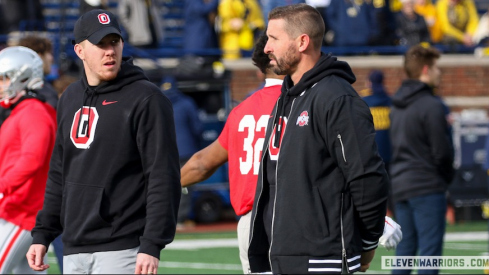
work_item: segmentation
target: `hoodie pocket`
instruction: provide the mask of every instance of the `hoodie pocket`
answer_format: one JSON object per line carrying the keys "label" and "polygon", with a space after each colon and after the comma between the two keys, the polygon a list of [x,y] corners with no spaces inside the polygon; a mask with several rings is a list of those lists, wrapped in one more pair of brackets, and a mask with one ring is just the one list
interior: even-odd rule
{"label": "hoodie pocket", "polygon": [[318,222],[321,229],[322,237],[326,237],[329,236],[329,228],[328,223],[327,221],[328,217],[324,208],[323,203],[323,199],[318,188],[316,186],[314,189],[314,195],[315,207],[319,216],[314,218],[318,220]]}
{"label": "hoodie pocket", "polygon": [[104,188],[100,187],[83,185],[72,183],[66,183],[64,191],[64,207],[62,217],[62,221],[64,228],[64,235],[63,240],[70,243],[77,244],[86,244],[99,243],[108,239],[111,235],[112,231],[112,227],[110,223],[103,219],[100,213],[103,197]]}

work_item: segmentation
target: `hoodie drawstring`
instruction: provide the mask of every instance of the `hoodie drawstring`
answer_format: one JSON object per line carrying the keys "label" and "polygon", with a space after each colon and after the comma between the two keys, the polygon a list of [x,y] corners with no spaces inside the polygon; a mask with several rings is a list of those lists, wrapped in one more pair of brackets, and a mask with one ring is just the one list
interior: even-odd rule
{"label": "hoodie drawstring", "polygon": [[91,136],[90,135],[90,125],[91,109],[92,103],[95,95],[95,91],[91,90],[88,86],[83,92],[82,103],[78,120],[80,120],[78,122],[76,134],[76,138],[80,137],[79,136],[80,126],[82,122],[82,120],[84,109],[85,102],[87,97],[86,98],[87,93],[90,98],[89,104],[88,107],[88,119],[87,124],[88,122],[87,129],[87,137]]}
{"label": "hoodie drawstring", "polygon": [[283,130],[283,117],[285,114],[285,105],[286,107],[285,101],[288,97],[289,90],[287,88],[287,90],[284,96],[280,98],[278,103],[277,110],[279,110],[274,120],[274,125],[276,125],[275,130],[275,135],[274,145],[275,149],[280,147],[281,137]]}
{"label": "hoodie drawstring", "polygon": [[82,104],[80,110],[78,121],[78,123],[76,133],[76,138],[80,137],[79,136],[80,126],[82,119],[83,111],[86,98],[85,96],[88,89],[88,87],[83,91]]}

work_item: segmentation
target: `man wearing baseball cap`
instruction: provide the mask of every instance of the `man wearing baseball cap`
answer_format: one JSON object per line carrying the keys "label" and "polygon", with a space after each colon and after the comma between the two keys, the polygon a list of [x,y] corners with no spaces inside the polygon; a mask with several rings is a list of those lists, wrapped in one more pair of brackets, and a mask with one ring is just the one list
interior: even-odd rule
{"label": "man wearing baseball cap", "polygon": [[51,160],[43,209],[38,213],[35,226],[32,231],[33,243],[26,256],[32,269],[40,271],[50,267],[42,260],[50,243],[63,231],[64,255],[64,273],[76,274],[87,273],[122,273],[157,274],[160,251],[174,239],[178,207],[181,193],[178,152],[176,142],[172,106],[168,99],[157,86],[151,83],[140,68],[133,65],[132,58],[121,57],[124,43],[117,19],[109,11],[97,9],[83,14],[75,24],[73,45],[76,54],[83,62],[84,73],[81,79],[68,87],[60,99],[58,107],[58,128],[55,146]]}

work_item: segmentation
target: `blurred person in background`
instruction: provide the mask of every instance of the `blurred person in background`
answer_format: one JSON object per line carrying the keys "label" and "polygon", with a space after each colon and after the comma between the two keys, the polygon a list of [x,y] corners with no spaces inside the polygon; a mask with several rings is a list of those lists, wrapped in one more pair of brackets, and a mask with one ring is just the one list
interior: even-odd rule
{"label": "blurred person in background", "polygon": [[119,0],[117,5],[118,9],[117,11],[120,21],[127,33],[128,37],[128,41],[132,46],[148,48],[158,48],[164,37],[164,30],[162,20],[162,14],[158,6],[153,1],[141,0]]}
{"label": "blurred person in background", "polygon": [[440,42],[442,38],[442,33],[440,21],[438,18],[436,8],[434,4],[433,5],[431,0],[414,0],[414,11],[418,14],[424,17],[427,26],[430,33],[432,43],[436,44]]}
{"label": "blurred person in background", "polygon": [[437,15],[441,25],[442,35],[442,43],[449,45],[460,44],[470,47],[474,45],[473,37],[479,21],[478,13],[473,0],[438,0],[436,3]]}
{"label": "blurred person in background", "polygon": [[367,46],[373,37],[374,32],[379,31],[372,28],[375,26],[380,27],[373,24],[373,19],[370,5],[366,1],[348,0],[337,0],[331,2],[327,10],[326,20],[330,28],[327,39],[332,41],[331,45],[336,47],[345,46]]}
{"label": "blurred person in background", "polygon": [[[437,63],[441,53],[436,48],[417,45],[410,48],[404,55],[404,68],[407,78],[392,98],[392,105],[390,117],[391,124],[390,132],[392,153],[390,172],[392,185],[392,193],[395,205],[395,216],[403,231],[403,239],[396,248],[396,256],[441,256],[446,224],[447,199],[446,194],[448,187],[454,176],[453,160],[454,156],[445,107],[440,99],[434,95],[434,89],[440,84],[441,72]],[[393,274],[410,274],[412,270],[393,270]],[[417,270],[425,274],[438,274],[439,270]]]}
{"label": "blurred person in background", "polygon": [[423,16],[416,13],[414,9],[414,0],[402,0],[402,7],[401,11],[396,16],[397,27],[396,32],[399,38],[399,44],[402,46],[413,46],[422,42],[429,43],[431,42],[429,31],[426,23]]}
{"label": "blurred person in background", "polygon": [[[389,117],[392,101],[385,88],[384,81],[384,73],[379,70],[374,70],[369,73],[366,83],[367,89],[360,92],[361,95],[369,107],[372,115],[376,134],[375,135],[375,139],[379,153],[385,165],[387,171],[389,174],[391,157],[391,147],[389,130],[390,128],[390,119]],[[389,194],[387,206],[388,207],[387,216],[393,217],[394,211],[391,194]]]}
{"label": "blurred person in background", "polygon": [[32,50],[25,47],[16,46],[6,48],[0,52],[0,107],[11,109],[11,114],[4,122],[0,130],[0,274],[38,274],[30,269],[25,256],[32,241],[31,232],[35,224],[35,219],[38,212],[42,207],[48,175],[49,163],[55,140],[56,126],[56,114],[54,108],[38,97],[37,90],[43,86],[43,66],[42,61],[38,54]]}
{"label": "blurred person in background", "polygon": [[[38,94],[44,97],[47,103],[55,109],[57,108],[58,98],[59,98],[58,93],[55,89],[52,84],[47,81],[46,76],[50,74],[54,59],[52,51],[52,42],[47,38],[41,36],[35,35],[30,35],[20,39],[18,45],[23,46],[29,48],[33,50],[39,55],[43,62],[43,66],[44,80],[43,87],[38,90]],[[54,251],[56,256],[61,274],[63,270],[63,245],[61,240],[61,236],[58,236],[53,242]]]}
{"label": "blurred person in background", "polygon": [[255,40],[255,35],[264,29],[265,24],[260,6],[257,0],[221,0],[218,7],[218,13],[220,20],[220,47],[223,52],[223,59],[237,59],[242,56],[241,52],[252,50]]}
{"label": "blurred person in background", "polygon": [[474,32],[473,41],[474,45],[475,45],[483,47],[488,47],[489,45],[489,6],[488,9],[481,17],[478,24],[476,31]]}
{"label": "blurred person in background", "polygon": [[[174,76],[168,75],[161,80],[161,88],[163,92],[169,99],[172,103],[173,109],[177,142],[181,168],[190,158],[190,157],[200,149],[201,136],[203,131],[203,124],[199,118],[198,107],[194,100],[180,91],[177,86],[177,82]],[[188,194],[182,194],[180,202],[177,220],[177,230],[181,230],[192,226],[192,223],[189,218],[189,214],[191,213],[192,199],[192,188],[188,188]]]}
{"label": "blurred person in background", "polygon": [[205,55],[211,54],[205,50],[215,50],[219,48],[219,44],[215,28],[218,3],[219,5],[219,0],[185,0],[184,20],[185,20],[183,48],[186,54]]}
{"label": "blurred person in background", "polygon": [[38,93],[44,97],[47,103],[55,109],[57,108],[58,99],[58,95],[52,84],[47,81],[46,76],[50,74],[54,60],[53,53],[53,48],[51,40],[45,37],[40,36],[36,35],[30,35],[20,39],[18,45],[23,46],[29,48],[33,50],[39,55],[43,62],[43,72],[45,77],[44,84],[42,88],[38,90]]}
{"label": "blurred person in background", "polygon": [[7,34],[18,31],[45,31],[44,22],[43,8],[41,0],[1,0],[0,3],[2,14],[1,13],[2,26],[3,34]]}
{"label": "blurred person in background", "polygon": [[394,13],[390,10],[390,0],[378,0],[376,1],[366,1],[370,11],[371,15],[372,32],[369,39],[368,45],[374,46],[379,45],[395,45],[398,39],[395,32],[396,28],[396,22]]}

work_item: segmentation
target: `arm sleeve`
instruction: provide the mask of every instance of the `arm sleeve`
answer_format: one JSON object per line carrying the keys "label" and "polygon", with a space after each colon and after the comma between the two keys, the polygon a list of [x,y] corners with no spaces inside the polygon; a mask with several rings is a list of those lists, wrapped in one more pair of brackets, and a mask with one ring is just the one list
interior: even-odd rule
{"label": "arm sleeve", "polygon": [[465,34],[451,25],[448,19],[448,13],[447,9],[446,2],[442,1],[438,1],[436,6],[438,17],[442,31],[443,35],[446,35],[451,36],[455,38],[460,41],[463,41],[464,35]]}
{"label": "arm sleeve", "polygon": [[469,19],[468,24],[466,28],[466,32],[472,35],[474,35],[475,32],[477,28],[479,21],[479,15],[475,6],[474,2],[471,0],[470,1],[466,1],[467,5],[467,9],[469,17]]}
{"label": "arm sleeve", "polygon": [[172,104],[162,93],[155,93],[140,104],[136,110],[135,123],[137,128],[136,137],[142,161],[144,175],[146,182],[146,222],[143,234],[140,238],[140,252],[159,258],[161,250],[172,241],[175,235],[177,215],[181,193],[180,177],[179,156],[177,147]]}
{"label": "arm sleeve", "polygon": [[54,125],[39,120],[47,119],[45,114],[41,113],[35,110],[26,113],[24,117],[18,118],[15,126],[20,136],[20,155],[18,155],[13,166],[5,176],[0,178],[0,193],[7,195],[11,193],[24,184],[30,179],[42,168],[47,157],[51,154],[52,148],[49,146],[54,138]]}
{"label": "arm sleeve", "polygon": [[62,158],[63,154],[62,139],[62,134],[59,128],[56,135],[56,140],[51,158],[50,165],[46,187],[43,208],[37,213],[35,226],[32,231],[33,244],[42,244],[48,247],[51,242],[59,235],[60,235],[63,229],[60,221],[62,200]]}
{"label": "arm sleeve", "polygon": [[356,211],[356,218],[363,244],[363,251],[369,251],[375,249],[378,245],[378,240],[382,236],[384,228],[389,181],[383,162],[378,152],[375,140],[375,133],[372,116],[366,103],[360,97],[342,96],[334,100],[329,110],[327,124],[327,133],[330,151],[334,153],[336,161],[344,176],[347,184],[346,189],[351,195],[353,205]]}
{"label": "arm sleeve", "polygon": [[440,102],[436,102],[437,104],[427,108],[427,112],[424,118],[425,125],[424,129],[429,139],[432,157],[439,173],[447,183],[450,183],[453,178],[454,174],[453,162],[454,158],[454,151],[449,134],[448,121],[447,123],[446,114],[443,104]]}

